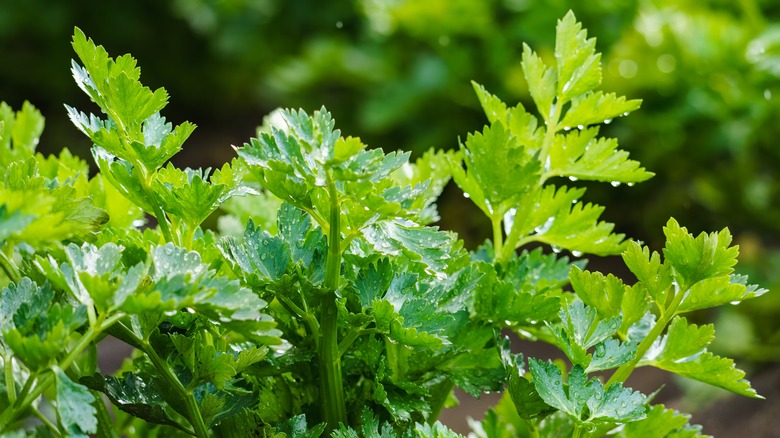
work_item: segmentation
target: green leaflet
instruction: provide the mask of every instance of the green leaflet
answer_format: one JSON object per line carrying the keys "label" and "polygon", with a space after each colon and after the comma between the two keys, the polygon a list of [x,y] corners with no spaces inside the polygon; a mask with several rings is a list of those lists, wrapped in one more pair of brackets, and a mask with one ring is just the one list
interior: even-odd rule
{"label": "green leaflet", "polygon": [[[560,308],[559,289],[554,286],[548,289],[541,287],[548,278],[537,272],[521,274],[514,276],[510,274],[506,280],[499,279],[492,267],[482,262],[474,263],[482,277],[473,296],[471,307],[472,317],[499,325],[523,326],[531,325],[549,318],[554,318]],[[534,265],[540,269],[546,265]],[[540,256],[540,252],[534,251],[534,253]]]}
{"label": "green leaflet", "polygon": [[681,285],[689,287],[701,280],[722,275],[727,275],[733,272],[733,266],[737,263],[738,248],[730,245],[732,238],[727,228],[718,233],[707,234],[703,233],[694,238],[685,228],[680,226],[674,219],[670,219],[664,228],[667,241],[664,251],[665,259],[674,269],[679,276]]}
{"label": "green leaflet", "polygon": [[57,402],[56,406],[59,419],[62,429],[69,437],[87,438],[89,434],[97,432],[97,420],[95,416],[96,410],[92,405],[95,401],[94,397],[85,386],[74,382],[67,376],[63,370],[59,368],[54,369]]}
{"label": "green leaflet", "polygon": [[60,241],[72,238],[87,240],[93,239],[95,232],[103,226],[108,219],[104,210],[94,206],[86,193],[81,192],[73,185],[77,183],[76,177],[86,174],[85,166],[78,160],[68,160],[69,154],[64,153],[60,156],[66,158],[66,164],[55,169],[41,155],[33,156],[34,148],[30,152],[30,156],[6,163],[3,178],[0,182],[0,208],[4,209],[5,223],[0,226],[0,239],[13,243],[23,241],[29,245],[36,246],[53,245]]}
{"label": "green leaflet", "polygon": [[44,127],[44,119],[40,112],[31,104],[25,100],[20,111],[14,112],[9,105],[4,102],[0,102],[0,152],[0,169],[4,169],[13,161],[23,160],[33,157]]}
{"label": "green leaflet", "polygon": [[59,266],[56,260],[50,256],[48,260],[38,259],[37,266],[51,282],[61,288],[70,292],[74,298],[85,305],[94,305],[101,312],[108,312],[121,308],[128,296],[136,292],[147,273],[147,267],[140,263],[127,269],[121,264],[121,260],[123,248],[111,243],[99,248],[90,244],[85,244],[81,247],[71,243],[65,250],[68,262]]}
{"label": "green leaflet", "polygon": [[[569,279],[576,295],[589,307],[597,310],[599,315],[604,318],[621,317],[622,321],[618,333],[625,338],[630,327],[637,323],[647,314],[650,304],[643,282],[638,283],[632,287],[628,287],[618,278],[610,274],[606,276],[598,272],[583,271],[576,266],[569,273]],[[630,249],[623,253],[627,254],[632,250]],[[630,245],[637,245],[632,241]]]}
{"label": "green leaflet", "polygon": [[642,360],[640,364],[651,365],[690,378],[714,385],[748,397],[761,398],[744,378],[745,373],[735,367],[733,360],[717,356],[705,350],[714,338],[714,329],[712,325],[697,326],[693,324],[689,324],[685,318],[677,317],[671,323],[666,333]]}
{"label": "green leaflet", "polygon": [[596,90],[601,83],[601,55],[595,52],[595,39],[590,39],[570,11],[558,24],[555,49],[556,66],[548,67],[540,57],[525,44],[521,63],[531,95],[544,124],[520,105],[510,108],[475,82],[474,88],[490,123],[481,133],[470,134],[460,150],[465,170],[456,156],[450,159],[453,177],[464,193],[492,220],[494,238],[506,237],[505,247],[501,238],[495,242],[499,249],[497,259],[504,262],[515,248],[531,242],[542,242],[559,249],[568,249],[574,253],[615,254],[624,248],[623,235],[612,233],[613,225],[597,221],[604,208],[579,202],[584,190],[544,185],[552,177],[562,177],[609,182],[615,185],[645,181],[653,175],[628,158],[628,153],[618,150],[616,139],[598,138],[598,123],[610,123],[614,117],[627,114],[639,107],[639,102]]}
{"label": "green leaflet", "polygon": [[612,138],[597,138],[599,127],[572,130],[566,134],[556,136],[550,149],[549,166],[545,170],[545,177],[560,176],[566,176],[573,181],[578,179],[605,182],[615,182],[632,184],[648,179],[649,175],[641,168],[639,163],[628,159],[628,152],[617,149],[617,140]]}
{"label": "green leaflet", "polygon": [[[408,218],[416,220],[429,203],[431,194],[427,191],[427,185],[418,183],[401,188],[391,175],[402,167],[408,160],[408,153],[391,153],[386,155],[379,149],[366,150],[355,138],[342,139],[329,113],[324,108],[309,115],[302,111],[280,111],[282,122],[266,131],[237,151],[246,162],[250,170],[264,188],[284,201],[309,213],[324,229],[328,228],[331,204],[335,201],[341,208],[340,230],[346,236],[352,236],[360,230],[382,219]],[[332,200],[331,188],[339,195]]]}
{"label": "green leaflet", "polygon": [[688,424],[691,415],[682,414],[675,410],[665,408],[663,405],[655,405],[648,413],[646,419],[628,423],[625,426],[616,436],[620,438],[642,437],[653,438],[681,437],[692,438],[703,438],[706,436],[701,434],[701,426]]}
{"label": "green leaflet", "polygon": [[452,166],[453,178],[460,187],[487,216],[493,218],[502,218],[506,212],[520,201],[523,194],[534,186],[538,179],[541,165],[530,157],[499,121],[485,128],[482,133],[469,134],[464,145],[461,145],[461,152],[466,169],[464,171],[459,162]]}
{"label": "green leaflet", "polygon": [[159,170],[153,183],[152,191],[168,214],[181,220],[186,224],[188,229],[193,231],[215,210],[229,198],[255,192],[241,184],[241,173],[233,171],[230,164],[225,164],[221,169],[217,169],[207,181],[211,169],[201,170],[186,169],[182,171],[169,163],[166,167]]}
{"label": "green leaflet", "polygon": [[510,210],[504,218],[504,226],[509,239],[516,238],[519,245],[536,241],[552,245],[555,250],[566,248],[576,254],[587,253],[602,255],[618,252],[623,246],[623,234],[612,234],[613,224],[597,221],[604,207],[581,203],[579,200],[585,189],[570,189],[564,186],[557,189],[551,185],[547,185],[543,189],[535,191],[519,205],[516,210]]}
{"label": "green leaflet", "polygon": [[569,374],[565,384],[560,369],[550,362],[545,362],[530,358],[529,363],[529,368],[533,378],[533,383],[542,399],[549,405],[564,412],[579,424],[592,424],[596,425],[614,423],[621,423],[639,420],[645,417],[646,413],[645,403],[647,399],[641,393],[632,391],[628,388],[623,388],[622,384],[614,384],[605,389],[599,379],[587,380],[584,370],[581,366],[575,365]]}
{"label": "green leaflet", "polygon": [[453,159],[455,152],[451,151],[438,151],[430,149],[413,163],[406,163],[390,175],[399,187],[415,187],[419,185],[425,186],[424,194],[416,199],[410,209],[420,211],[418,223],[429,224],[439,220],[439,216],[436,208],[435,201],[442,192],[451,177],[449,161]]}
{"label": "green leaflet", "polygon": [[17,285],[11,284],[2,291],[2,310],[10,312],[8,317],[3,320],[2,332],[5,343],[24,364],[31,370],[47,369],[58,356],[73,332],[86,323],[87,318],[85,306],[56,301],[54,292],[48,283],[40,287],[28,279],[24,279]]}
{"label": "green leaflet", "polygon": [[102,46],[96,46],[92,40],[87,38],[81,30],[76,27],[73,38],[73,48],[85,66],[82,68],[74,62],[72,68],[74,78],[79,86],[85,91],[118,126],[121,131],[130,132],[138,129],[138,125],[163,108],[167,103],[168,96],[166,91],[161,88],[153,92],[139,83],[140,69],[136,65],[136,61],[129,55],[120,56],[115,60],[110,57]]}
{"label": "green leaflet", "polygon": [[[593,308],[587,307],[580,301],[575,301],[560,311],[561,326],[558,327],[548,323],[553,333],[558,346],[574,364],[584,367],[586,373],[615,368],[629,361],[634,357],[637,345],[631,342],[620,343],[613,337],[621,326],[622,319],[619,315],[608,319],[597,320],[597,313]],[[593,353],[588,352],[593,348]]]}

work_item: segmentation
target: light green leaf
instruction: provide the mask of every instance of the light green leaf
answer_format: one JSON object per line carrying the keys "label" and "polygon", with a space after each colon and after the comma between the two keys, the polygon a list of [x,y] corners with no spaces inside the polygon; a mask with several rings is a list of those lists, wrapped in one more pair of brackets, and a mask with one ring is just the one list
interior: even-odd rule
{"label": "light green leaf", "polygon": [[640,293],[646,292],[660,308],[665,308],[670,290],[674,281],[673,272],[670,265],[662,263],[660,256],[657,252],[650,253],[649,247],[644,247],[633,241],[628,244],[626,251],[622,255],[625,264],[638,279],[637,288]]}
{"label": "light green leaf", "polygon": [[631,438],[635,437],[652,438],[658,438],[677,437],[679,432],[691,432],[690,436],[689,434],[682,435],[688,438],[705,438],[706,435],[701,434],[701,426],[689,425],[690,415],[681,413],[675,410],[665,408],[663,405],[655,405],[649,412],[645,419],[633,422],[626,423],[620,431],[615,436],[619,438]]}
{"label": "light green leaf", "polygon": [[581,130],[573,130],[564,135],[556,135],[555,139],[550,150],[550,165],[545,170],[545,179],[554,176],[565,176],[575,179],[591,180],[614,183],[627,183],[631,184],[649,179],[654,174],[641,167],[639,162],[628,159],[629,153],[617,149],[617,140],[605,138],[596,138],[599,131],[598,127]]}
{"label": "light green leaf", "polygon": [[628,287],[618,278],[610,274],[606,276],[598,272],[583,271],[575,266],[569,273],[569,278],[574,291],[586,305],[596,309],[602,318],[610,318],[622,315],[622,323],[618,332],[625,336],[629,327],[639,321],[649,309],[650,303],[644,290],[636,286]]}
{"label": "light green leaf", "polygon": [[[501,326],[521,326],[555,317],[560,308],[560,299],[554,290],[534,290],[533,283],[534,278],[530,275],[529,284],[522,284],[522,288],[518,288],[515,284],[498,279],[492,266],[482,262],[477,262],[472,265],[478,269],[482,277],[472,295],[471,310],[473,318]],[[516,278],[511,279],[516,282],[522,281]]]}
{"label": "light green leaf", "polygon": [[225,164],[222,169],[215,172],[211,177],[211,182],[207,181],[211,169],[193,169],[187,168],[183,170],[176,168],[170,163],[164,168],[160,169],[156,175],[153,185],[153,192],[166,212],[182,219],[190,230],[194,230],[224,201],[235,194],[241,194],[236,189],[240,179],[231,171],[229,164]]}
{"label": "light green leaf", "polygon": [[682,227],[672,218],[663,229],[666,236],[666,245],[663,251],[667,263],[671,265],[680,278],[681,287],[691,287],[698,281],[708,278],[725,275],[730,275],[733,271],[733,267],[737,262],[738,246],[730,246],[732,237],[728,229],[724,229],[718,233],[702,233],[695,237]]}
{"label": "light green leaf", "polygon": [[747,289],[745,285],[737,283],[732,283],[732,277],[727,275],[707,278],[697,282],[689,289],[688,293],[678,307],[675,313],[679,314],[690,311],[708,308],[715,307],[731,303],[737,303],[744,299],[747,294]]}
{"label": "light green leaf", "polygon": [[533,383],[542,399],[549,405],[565,413],[580,424],[599,424],[622,423],[639,420],[645,417],[646,405],[646,398],[642,394],[623,387],[620,383],[614,384],[604,390],[602,383],[597,379],[588,381],[583,368],[575,364],[568,376],[567,384],[564,384],[561,371],[556,365],[531,358],[529,362],[529,368],[533,377]]}
{"label": "light green leaf", "polygon": [[35,218],[35,216],[30,214],[23,214],[19,211],[16,211],[9,214],[7,206],[3,203],[0,207],[0,243],[9,237],[10,237],[23,231]]}
{"label": "light green leaf", "polygon": [[55,295],[48,283],[39,288],[33,283],[23,280],[17,288],[12,285],[2,291],[2,310],[15,310],[11,320],[4,320],[2,330],[5,343],[30,370],[35,371],[48,368],[54,359],[60,355],[63,347],[68,341],[71,335],[87,321],[86,306],[68,303],[64,305],[55,300]]}
{"label": "light green leaf", "polygon": [[638,99],[627,100],[622,96],[618,97],[615,93],[605,93],[602,91],[594,91],[572,99],[571,106],[560,123],[565,127],[577,127],[581,126],[585,127],[603,122],[608,124],[615,118],[628,115],[628,113],[637,110],[640,106],[642,101]]}
{"label": "light green leaf", "polygon": [[528,190],[538,180],[540,167],[538,161],[532,159],[508,132],[501,123],[497,122],[485,127],[482,133],[469,134],[464,145],[460,145],[466,167],[465,171],[459,166],[454,166],[452,170],[455,181],[489,217],[501,218],[506,212],[518,202],[518,197]]}
{"label": "light green leaf", "polygon": [[18,159],[31,157],[34,153],[44,128],[44,118],[38,110],[29,102],[25,101],[20,111],[16,113],[15,121],[12,127],[10,126],[13,145],[15,154]]}
{"label": "light green leaf", "polygon": [[87,388],[70,380],[62,369],[57,366],[54,370],[56,391],[56,408],[61,426],[66,435],[70,437],[87,438],[89,434],[97,432],[97,425],[96,410],[92,405],[95,401],[94,397]]}
{"label": "light green leaf", "polygon": [[536,198],[527,199],[525,205],[516,211],[510,211],[504,219],[510,233],[525,236],[518,241],[518,246],[533,241],[543,242],[551,245],[559,250],[564,249],[579,253],[590,253],[599,255],[614,254],[620,252],[624,246],[622,234],[612,234],[613,224],[598,221],[604,207],[578,202],[585,189],[569,189],[564,186],[556,190],[555,186],[549,185],[543,188]]}
{"label": "light green leaf", "polygon": [[450,253],[453,242],[452,236],[447,233],[440,231],[435,227],[422,227],[413,222],[404,220],[388,220],[375,223],[361,230],[364,237],[377,253],[388,256],[398,256],[403,254],[404,258],[413,263],[420,263],[434,272],[443,273],[447,268],[452,257]]}
{"label": "light green leaf", "polygon": [[403,187],[413,187],[421,185],[425,187],[423,195],[417,198],[410,210],[420,210],[419,223],[424,224],[429,224],[439,220],[435,202],[451,178],[450,162],[455,159],[456,151],[444,151],[431,149],[426,152],[414,163],[405,163],[390,175],[397,185]]}
{"label": "light green leaf", "polygon": [[557,77],[556,70],[546,66],[544,62],[528,45],[524,43],[521,63],[530,93],[537,107],[539,113],[546,122],[550,123],[555,111],[553,104],[556,94],[556,89]]}
{"label": "light green leaf", "polygon": [[220,247],[228,259],[234,263],[241,270],[240,274],[245,277],[255,276],[254,282],[263,283],[280,279],[285,273],[292,262],[290,246],[279,237],[274,237],[259,228],[255,228],[254,223],[250,220],[246,228],[242,242],[234,238],[227,238],[222,241]]}
{"label": "light green leaf", "polygon": [[560,97],[558,104],[562,105],[571,99],[594,89],[601,84],[601,54],[595,52],[595,38],[588,39],[586,30],[582,29],[581,25],[570,10],[563,19],[559,20],[556,29],[555,55],[557,67],[557,92]]}
{"label": "light green leaf", "polygon": [[650,365],[690,378],[714,385],[745,396],[755,398],[761,398],[744,378],[745,372],[736,368],[733,360],[717,356],[707,351],[706,347],[714,340],[714,329],[712,325],[699,326],[688,323],[686,319],[681,317],[675,317],[668,328],[667,333],[654,344],[640,363],[646,365]]}

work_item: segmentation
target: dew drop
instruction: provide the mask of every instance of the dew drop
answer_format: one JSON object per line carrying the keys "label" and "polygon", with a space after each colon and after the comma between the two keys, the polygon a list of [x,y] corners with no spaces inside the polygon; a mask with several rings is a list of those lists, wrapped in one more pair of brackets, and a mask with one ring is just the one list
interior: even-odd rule
{"label": "dew drop", "polygon": [[629,112],[625,112],[621,115],[624,116],[628,116],[629,114]]}
{"label": "dew drop", "polygon": [[270,241],[266,239],[265,238],[262,242],[263,246],[268,246],[270,245]]}
{"label": "dew drop", "polygon": [[468,198],[466,199],[470,198],[470,194],[466,192],[463,193],[464,198]]}
{"label": "dew drop", "polygon": [[738,300],[734,300],[736,301],[731,301],[730,304],[732,305],[736,305],[740,304],[740,301]]}
{"label": "dew drop", "polygon": [[573,182],[578,181],[578,178],[573,176],[569,176],[569,180]]}
{"label": "dew drop", "polygon": [[630,183],[627,183],[628,188],[629,187],[632,187],[636,184],[632,182],[628,182]]}
{"label": "dew drop", "polygon": [[260,256],[261,260],[265,261],[267,258],[267,253],[261,253]]}
{"label": "dew drop", "polygon": [[574,257],[580,257],[584,254],[581,251],[573,250],[571,252]]}
{"label": "dew drop", "polygon": [[772,96],[772,94],[771,90],[767,89],[765,89],[763,94],[765,99],[767,100],[771,100]]}
{"label": "dew drop", "polygon": [[343,23],[342,21],[338,21],[336,22],[336,26],[338,29],[342,29],[343,27]]}
{"label": "dew drop", "polygon": [[551,248],[554,253],[560,253],[562,249],[559,247],[555,245],[552,245]]}
{"label": "dew drop", "polygon": [[619,187],[621,184],[621,182],[617,181],[612,181],[610,184],[614,187]]}
{"label": "dew drop", "polygon": [[584,130],[585,128],[585,126],[583,125],[579,125],[576,127],[580,130]]}
{"label": "dew drop", "polygon": [[603,120],[605,121],[602,123],[606,124],[610,124],[612,121],[611,117],[610,119]]}
{"label": "dew drop", "polygon": [[571,127],[569,126],[564,126],[563,129],[565,131],[570,131],[571,129]]}

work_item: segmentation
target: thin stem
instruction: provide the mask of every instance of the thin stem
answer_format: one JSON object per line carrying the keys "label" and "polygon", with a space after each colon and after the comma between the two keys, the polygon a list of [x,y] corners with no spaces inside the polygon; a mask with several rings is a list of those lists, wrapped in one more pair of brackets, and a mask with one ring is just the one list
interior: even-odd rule
{"label": "thin stem", "polygon": [[493,232],[494,258],[494,260],[499,262],[503,260],[503,235],[502,230],[501,217],[492,217],[491,219]]}
{"label": "thin stem", "polygon": [[529,433],[529,438],[539,438],[539,432],[537,426],[530,420],[525,420],[527,424]]}
{"label": "thin stem", "polygon": [[9,402],[9,405],[13,405],[16,400],[16,387],[13,375],[13,356],[9,354],[9,356],[4,359],[4,373],[6,390]]}
{"label": "thin stem", "polygon": [[[539,158],[542,162],[543,168],[543,172],[547,171],[546,167],[547,167],[546,163],[549,156],[549,151],[554,141],[555,135],[558,129],[558,124],[562,110],[562,103],[556,98],[552,108],[552,113],[550,118],[547,122],[545,135],[540,152]],[[540,185],[544,183],[544,179],[540,179]]]}
{"label": "thin stem", "polygon": [[606,387],[619,382],[625,382],[630,375],[658,337],[662,334],[664,330],[674,316],[677,308],[681,302],[687,291],[682,289],[678,290],[669,306],[661,313],[657,322],[648,334],[642,341],[637,348],[634,358],[629,362],[623,365],[610,377],[605,386]]}
{"label": "thin stem", "polygon": [[302,309],[287,297],[277,293],[276,297],[283,306],[291,313],[304,320],[311,332],[312,336],[314,336],[317,343],[319,342],[317,339],[319,335],[319,324],[312,314]]}
{"label": "thin stem", "polygon": [[376,330],[374,329],[365,330],[365,326],[362,326],[358,329],[353,329],[349,331],[339,344],[339,356],[343,356],[343,355],[349,348],[359,336],[366,334],[372,333],[376,333]]}
{"label": "thin stem", "polygon": [[54,436],[58,438],[62,436],[57,426],[55,425],[39,411],[36,407],[32,407],[33,414],[48,428],[50,433]]}
{"label": "thin stem", "polygon": [[144,348],[142,351],[147,355],[154,366],[160,372],[161,376],[166,383],[178,393],[179,397],[185,401],[185,408],[188,414],[188,419],[194,429],[194,434],[199,438],[204,438],[208,437],[208,432],[196,400],[193,394],[187,391],[179,380],[168,367],[166,362],[159,357],[153,347],[144,341],[139,340]]}
{"label": "thin stem", "polygon": [[96,400],[94,405],[96,409],[97,413],[98,426],[97,437],[101,437],[120,438],[116,427],[114,427],[112,416],[103,400],[102,395],[100,392],[94,390],[90,390]]}
{"label": "thin stem", "polygon": [[156,218],[161,231],[166,241],[172,243],[176,243],[173,238],[168,222],[167,218],[164,212],[159,204],[156,201],[154,204],[154,214]]}
{"label": "thin stem", "polygon": [[582,431],[583,431],[581,427],[577,425],[575,425],[574,428],[574,430],[572,434],[572,438],[580,438],[582,435]]}
{"label": "thin stem", "polygon": [[346,424],[346,412],[338,338],[338,312],[336,302],[336,292],[339,286],[341,259],[340,207],[335,183],[328,178],[328,189],[330,200],[330,220],[328,234],[328,252],[324,285],[328,293],[323,299],[320,321],[321,325],[321,340],[319,346],[319,356],[321,388],[324,397],[323,404],[323,413],[327,426],[327,433],[338,428],[340,423]]}
{"label": "thin stem", "polygon": [[13,262],[9,259],[7,255],[4,251],[0,250],[0,266],[6,274],[11,281],[18,285],[21,280],[21,276],[18,270],[15,266]]}
{"label": "thin stem", "polygon": [[326,234],[329,233],[330,227],[327,221],[325,221],[323,217],[314,209],[301,207],[304,211],[308,213],[319,225]]}

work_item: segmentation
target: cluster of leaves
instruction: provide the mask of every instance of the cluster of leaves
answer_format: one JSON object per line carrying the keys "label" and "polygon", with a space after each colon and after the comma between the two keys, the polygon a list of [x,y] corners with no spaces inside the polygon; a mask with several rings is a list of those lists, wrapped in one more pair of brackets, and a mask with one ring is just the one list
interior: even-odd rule
{"label": "cluster of leaves", "polygon": [[[56,436],[208,436],[459,437],[436,420],[458,387],[475,396],[496,390],[507,394],[475,429],[480,436],[629,436],[653,429],[665,436],[701,436],[684,415],[650,403],[651,398],[622,385],[637,366],[653,366],[753,397],[757,396],[733,362],[706,351],[714,336],[713,327],[690,324],[680,314],[755,297],[765,292],[732,272],[737,253],[728,231],[694,237],[672,219],[667,225],[664,258],[612,231],[613,225],[598,221],[603,207],[582,203],[583,190],[553,184],[560,177],[633,184],[651,177],[610,139],[598,137],[599,125],[637,108],[640,103],[600,91],[601,63],[594,44],[570,12],[558,24],[554,67],[550,67],[526,45],[522,62],[542,123],[521,105],[510,108],[476,83],[474,87],[491,124],[470,136],[456,153],[429,152],[410,164],[408,154],[369,149],[358,138],[342,137],[328,111],[283,110],[270,117],[254,139],[237,151],[239,158],[214,173],[166,165],[195,127],[186,122],[174,128],[158,113],[167,103],[167,92],[143,87],[135,60],[127,54],[114,59],[77,29],[72,44],[82,63],[73,63],[73,76],[106,118],[67,108],[73,123],[91,139],[99,174],[89,180],[85,163],[65,153],[57,160],[33,154],[43,119],[29,106],[3,117],[8,176],[0,189],[2,264],[6,286],[0,293],[0,353],[5,371],[0,401],[0,432],[47,433]],[[470,253],[454,234],[429,226],[439,217],[434,203],[450,176],[491,220],[494,238]],[[575,255],[620,253],[638,281],[630,287],[617,278],[583,270],[584,262],[557,255],[563,248]],[[502,329],[555,344],[572,364],[545,362],[513,353]],[[135,348],[117,375],[105,375],[96,363],[97,343],[108,334]],[[221,236],[200,226],[211,213],[236,194],[227,209],[242,232]],[[24,210],[18,196],[37,196],[52,202]],[[552,246],[553,252],[516,250],[533,241]],[[276,226],[258,226],[242,216],[273,217]],[[28,237],[43,225],[51,234],[45,239]],[[142,227],[144,214],[154,217],[157,227]],[[606,382],[590,374],[614,371]],[[276,206],[268,211],[252,211],[252,206]],[[35,416],[40,424],[30,427],[25,417]]]}

